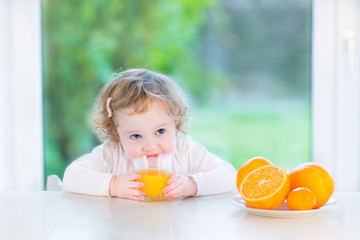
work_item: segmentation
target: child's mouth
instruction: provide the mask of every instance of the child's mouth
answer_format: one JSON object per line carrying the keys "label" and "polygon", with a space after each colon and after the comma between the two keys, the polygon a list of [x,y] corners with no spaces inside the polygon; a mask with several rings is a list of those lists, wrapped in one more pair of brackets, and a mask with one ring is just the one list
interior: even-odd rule
{"label": "child's mouth", "polygon": [[158,155],[160,154],[155,154],[151,155],[143,155],[147,158],[145,159],[154,159],[158,158]]}

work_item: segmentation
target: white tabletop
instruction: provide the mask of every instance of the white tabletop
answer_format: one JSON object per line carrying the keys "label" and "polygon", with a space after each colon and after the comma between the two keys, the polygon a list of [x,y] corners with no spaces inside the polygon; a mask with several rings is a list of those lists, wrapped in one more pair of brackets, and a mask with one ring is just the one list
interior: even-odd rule
{"label": "white tabletop", "polygon": [[253,215],[246,210],[230,204],[230,200],[239,194],[234,193],[172,201],[150,202],[138,202],[127,200],[103,197],[97,197],[61,192],[0,192],[0,239],[87,239],[147,239],[218,239],[308,239],[324,240],[335,239],[360,239],[360,193],[335,193],[333,197],[337,200],[337,205],[311,217],[295,218],[270,218]]}

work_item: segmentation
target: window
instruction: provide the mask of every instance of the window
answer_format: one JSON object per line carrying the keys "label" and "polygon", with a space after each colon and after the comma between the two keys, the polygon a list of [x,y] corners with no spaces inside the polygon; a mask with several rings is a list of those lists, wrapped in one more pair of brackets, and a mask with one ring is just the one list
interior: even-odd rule
{"label": "window", "polygon": [[46,175],[55,173],[62,176],[65,167],[82,154],[88,152],[99,143],[90,130],[89,113],[95,97],[101,87],[109,78],[112,72],[119,68],[143,67],[170,75],[190,94],[191,116],[188,133],[196,140],[202,143],[210,150],[230,162],[237,168],[246,160],[259,155],[266,157],[289,170],[300,163],[310,161],[310,106],[311,30],[311,0],[291,2],[285,0],[279,5],[278,1],[229,1],[225,0],[193,2],[179,0],[170,2],[158,0],[149,5],[148,1],[93,2],[81,1],[76,4],[60,1],[43,1],[44,83],[45,151]]}

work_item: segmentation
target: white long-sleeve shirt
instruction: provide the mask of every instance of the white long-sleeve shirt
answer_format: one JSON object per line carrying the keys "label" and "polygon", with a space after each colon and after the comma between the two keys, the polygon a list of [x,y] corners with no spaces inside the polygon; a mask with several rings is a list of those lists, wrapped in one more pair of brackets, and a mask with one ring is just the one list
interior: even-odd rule
{"label": "white long-sleeve shirt", "polygon": [[[135,173],[132,161],[128,159],[120,143],[113,145],[109,145],[105,143],[94,148],[91,153],[83,155],[68,166],[65,172],[63,180],[64,187],[68,191],[92,195],[109,196],[109,183],[113,175],[117,175]],[[180,174],[188,176],[192,176],[197,184],[198,190],[197,196],[209,195],[234,191],[236,184],[236,171],[230,163],[224,161],[215,155],[208,152],[204,146],[194,141],[189,136],[177,136],[176,149],[172,157],[174,174]]]}

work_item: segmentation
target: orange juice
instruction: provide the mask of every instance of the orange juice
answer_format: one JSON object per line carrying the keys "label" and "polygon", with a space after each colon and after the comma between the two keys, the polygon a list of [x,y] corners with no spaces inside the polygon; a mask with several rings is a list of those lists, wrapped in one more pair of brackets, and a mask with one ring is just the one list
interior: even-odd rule
{"label": "orange juice", "polygon": [[143,182],[147,185],[143,188],[139,188],[139,190],[146,192],[146,196],[145,197],[153,198],[154,197],[160,197],[164,195],[162,191],[167,185],[166,183],[169,178],[172,177],[170,173],[164,170],[154,169],[146,169],[136,172],[142,176],[138,181]]}

